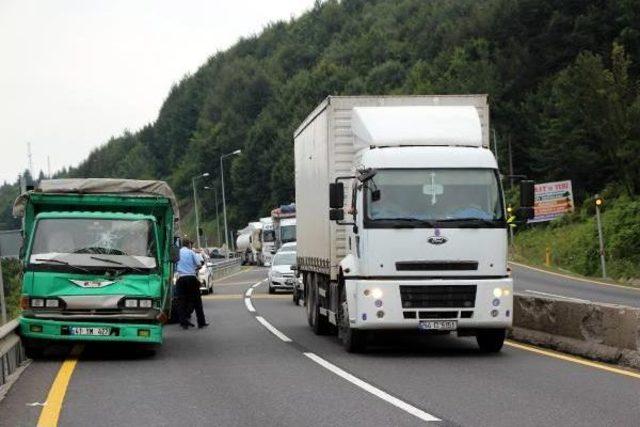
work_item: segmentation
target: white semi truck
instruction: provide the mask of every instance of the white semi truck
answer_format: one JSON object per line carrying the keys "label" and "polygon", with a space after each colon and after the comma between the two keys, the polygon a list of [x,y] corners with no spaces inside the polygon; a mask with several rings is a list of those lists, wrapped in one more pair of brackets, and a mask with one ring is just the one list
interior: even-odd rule
{"label": "white semi truck", "polygon": [[243,229],[239,231],[236,241],[236,250],[242,259],[244,264],[248,264],[257,265],[259,262],[259,256],[262,250],[262,245],[261,236],[263,224],[260,222],[251,222]]}
{"label": "white semi truck", "polygon": [[276,241],[275,242],[275,251],[279,250],[284,243],[295,242],[296,240],[296,207],[295,202],[287,205],[283,205],[275,209],[271,212]]}
{"label": "white semi truck", "polygon": [[[442,96],[329,97],[312,112],[294,133],[297,218],[297,271],[303,279],[306,310],[309,326],[318,334],[337,332],[347,351],[363,351],[372,332],[382,330],[419,330],[429,333],[450,333],[456,330],[458,336],[476,336],[480,350],[497,353],[502,347],[506,330],[512,323],[512,283],[507,264],[507,223],[499,173],[495,157],[489,149],[489,111],[486,95]],[[517,214],[524,219],[532,214],[533,184],[524,180],[521,184],[522,207]]]}

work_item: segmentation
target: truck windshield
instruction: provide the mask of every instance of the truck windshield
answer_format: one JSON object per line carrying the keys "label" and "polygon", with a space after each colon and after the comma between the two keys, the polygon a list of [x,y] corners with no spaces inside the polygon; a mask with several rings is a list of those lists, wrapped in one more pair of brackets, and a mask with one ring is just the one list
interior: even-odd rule
{"label": "truck windshield", "polygon": [[396,226],[401,225],[422,224],[433,226],[443,226],[448,223],[452,226],[494,226],[503,225],[504,217],[501,193],[496,171],[491,169],[433,169],[389,170],[379,169],[375,177],[368,183],[367,200],[367,221],[371,224]]}
{"label": "truck windshield", "polygon": [[262,232],[262,238],[263,242],[273,242],[275,239],[275,234],[273,230],[266,230]]}
{"label": "truck windshield", "polygon": [[148,220],[90,219],[76,218],[57,218],[38,220],[30,256],[30,264],[58,264],[67,263],[72,266],[122,268],[151,269],[156,268],[156,246],[153,223]]}
{"label": "truck windshield", "polygon": [[287,225],[281,227],[281,239],[283,243],[289,242],[296,241],[296,225]]}

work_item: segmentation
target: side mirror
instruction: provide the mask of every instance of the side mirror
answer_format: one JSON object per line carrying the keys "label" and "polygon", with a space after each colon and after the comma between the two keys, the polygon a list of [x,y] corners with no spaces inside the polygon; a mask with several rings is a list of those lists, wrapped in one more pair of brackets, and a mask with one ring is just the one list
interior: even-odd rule
{"label": "side mirror", "polygon": [[329,214],[329,219],[332,221],[340,221],[344,219],[344,213],[343,209],[339,208],[337,209],[330,209]]}
{"label": "side mirror", "polygon": [[356,178],[361,182],[365,182],[371,179],[377,174],[377,170],[372,168],[366,168],[368,169],[358,170],[359,174]]}
{"label": "side mirror", "polygon": [[276,252],[275,250],[271,250],[270,252],[273,256],[274,254],[275,256]]}
{"label": "side mirror", "polygon": [[344,184],[340,182],[336,182],[338,183],[333,183],[329,184],[329,196],[330,200],[329,203],[331,209],[336,209],[344,207]]}
{"label": "side mirror", "polygon": [[520,208],[533,208],[535,200],[534,194],[534,181],[530,180],[521,180],[520,183]]}
{"label": "side mirror", "polygon": [[376,202],[380,200],[381,198],[381,194],[380,190],[375,190],[371,192],[371,198],[372,202]]}
{"label": "side mirror", "polygon": [[176,263],[180,260],[180,250],[178,247],[172,246],[170,248],[170,256],[171,262]]}
{"label": "side mirror", "polygon": [[295,264],[294,264],[290,266],[290,270],[293,271],[297,271],[298,269],[297,265]]}

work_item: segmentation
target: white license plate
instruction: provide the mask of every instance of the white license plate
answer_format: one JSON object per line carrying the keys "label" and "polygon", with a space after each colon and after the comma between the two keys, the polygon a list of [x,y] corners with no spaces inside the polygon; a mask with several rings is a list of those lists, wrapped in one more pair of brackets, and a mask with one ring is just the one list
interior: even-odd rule
{"label": "white license plate", "polygon": [[457,320],[421,320],[419,323],[418,328],[422,330],[435,331],[452,331],[457,329]]}
{"label": "white license plate", "polygon": [[69,329],[70,335],[75,335],[96,336],[109,336],[111,332],[111,328],[91,327],[70,327]]}

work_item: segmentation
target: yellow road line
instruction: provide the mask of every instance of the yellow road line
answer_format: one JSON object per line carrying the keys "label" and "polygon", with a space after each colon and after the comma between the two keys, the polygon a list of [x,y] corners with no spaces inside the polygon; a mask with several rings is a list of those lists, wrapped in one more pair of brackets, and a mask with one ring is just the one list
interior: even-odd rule
{"label": "yellow road line", "polygon": [[73,347],[68,358],[62,364],[48,394],[47,399],[40,415],[37,425],[39,427],[57,427],[60,414],[65,395],[71,378],[76,366],[79,357],[83,350],[84,345],[77,345]]}
{"label": "yellow road line", "polygon": [[508,263],[521,267],[526,268],[548,274],[560,277],[583,282],[594,284],[614,287],[637,291],[640,291],[640,288],[636,287],[616,284],[604,282],[573,276],[550,271],[538,268],[512,261]]}
{"label": "yellow road line", "polygon": [[568,355],[551,350],[544,349],[537,347],[522,344],[507,340],[504,344],[511,347],[562,360],[606,371],[613,373],[630,377],[640,379],[640,373],[615,367],[604,363],[592,361],[573,356]]}

